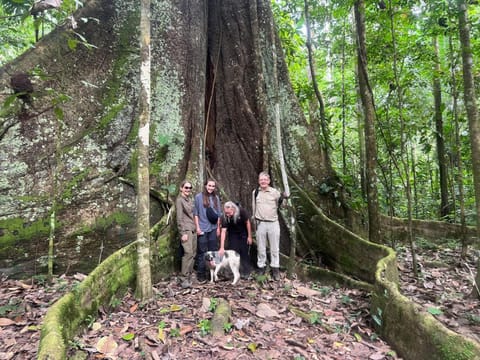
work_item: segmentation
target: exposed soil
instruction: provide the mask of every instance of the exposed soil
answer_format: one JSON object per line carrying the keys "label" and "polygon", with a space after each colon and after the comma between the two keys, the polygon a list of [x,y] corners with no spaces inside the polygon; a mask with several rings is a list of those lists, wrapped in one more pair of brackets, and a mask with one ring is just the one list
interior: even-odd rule
{"label": "exposed soil", "polygon": [[[70,343],[69,359],[309,359],[400,359],[388,345],[376,335],[369,312],[369,296],[364,291],[323,286],[317,283],[304,283],[283,278],[278,282],[260,279],[242,280],[233,288],[227,279],[215,284],[194,284],[190,287],[183,287],[180,279],[175,277],[155,284],[155,300],[145,305],[139,304],[129,292],[121,299],[116,299],[98,312],[98,316],[87,319],[84,330]],[[475,271],[473,254],[464,262],[459,262],[458,250],[423,247],[417,251],[421,277],[418,281],[412,278],[409,250],[398,249],[402,291],[453,330],[479,340],[480,328],[480,308],[477,301],[467,298],[472,286],[471,270]],[[78,274],[74,276],[56,278],[50,286],[36,278],[35,282],[3,279],[0,292],[0,359],[32,359],[36,357],[42,318],[50,305],[85,276]],[[212,336],[211,322],[218,299],[228,299],[232,312],[231,322],[225,323],[223,336]]]}

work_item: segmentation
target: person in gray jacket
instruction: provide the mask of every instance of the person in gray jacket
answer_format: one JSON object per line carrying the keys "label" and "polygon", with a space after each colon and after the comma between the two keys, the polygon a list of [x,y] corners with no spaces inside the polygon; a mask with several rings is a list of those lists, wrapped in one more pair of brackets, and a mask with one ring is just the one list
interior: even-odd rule
{"label": "person in gray jacket", "polygon": [[197,238],[196,229],[193,212],[194,204],[191,196],[192,188],[192,183],[186,180],[180,184],[180,192],[175,202],[176,208],[176,214],[177,226],[180,237],[181,245],[183,249],[183,254],[181,264],[181,274],[188,278],[192,275],[194,267],[194,262],[197,249]]}

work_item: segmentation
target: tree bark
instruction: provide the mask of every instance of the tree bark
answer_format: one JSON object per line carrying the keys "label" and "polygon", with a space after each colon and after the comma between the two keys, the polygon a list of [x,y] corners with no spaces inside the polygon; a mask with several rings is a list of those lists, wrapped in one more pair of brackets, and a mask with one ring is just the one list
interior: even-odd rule
{"label": "tree bark", "polygon": [[323,140],[323,145],[325,153],[327,157],[329,156],[328,151],[330,144],[330,139],[326,116],[325,104],[316,79],[316,74],[313,54],[312,45],[310,22],[309,8],[308,4],[308,0],[304,0],[304,5],[305,23],[307,34],[306,45],[308,53],[308,59],[310,72],[311,74],[312,84],[316,98],[318,102],[320,114],[320,123],[322,132]]}
{"label": "tree bark", "polygon": [[433,75],[433,87],[434,107],[435,129],[435,134],[437,149],[437,158],[439,170],[440,192],[440,207],[439,212],[440,218],[444,218],[449,215],[448,196],[447,167],[446,161],[444,135],[443,136],[442,93],[440,79],[440,72],[441,70],[438,49],[438,37],[433,37],[434,57],[434,62],[435,60]]}
{"label": "tree bark", "polygon": [[150,38],[150,0],[141,0],[140,33],[140,83],[139,106],[139,129],[137,139],[138,162],[137,207],[137,279],[136,295],[143,301],[149,300],[153,294],[151,275],[150,256],[150,210],[149,151],[150,123],[150,109],[151,87],[150,83],[151,79],[150,73],[151,63]]}
{"label": "tree bark", "polygon": [[[275,112],[280,111],[280,128],[287,177],[303,189],[333,217],[344,218],[344,208],[339,208],[334,193],[322,194],[320,185],[337,178],[315,133],[305,119],[290,84],[281,45],[275,30],[269,0],[175,1],[152,0],[151,87],[149,157],[149,175],[143,174],[153,189],[164,189],[171,195],[181,180],[189,178],[198,192],[207,175],[214,176],[226,198],[238,201],[249,210],[251,190],[256,186],[258,173],[263,170],[271,171],[273,186],[282,187],[275,128]],[[79,26],[75,30],[94,47],[70,49],[64,37],[71,33],[71,28],[60,28],[41,39],[34,49],[0,70],[0,82],[7,90],[11,74],[41,68],[45,76],[36,80],[34,106],[50,103],[49,90],[53,88],[72,99],[62,104],[65,115],[65,129],[61,145],[65,165],[59,180],[59,187],[73,183],[72,190],[59,206],[58,220],[63,226],[59,228],[56,258],[61,269],[70,264],[70,269],[88,271],[94,264],[83,253],[97,258],[101,238],[106,240],[104,256],[136,239],[137,209],[136,194],[129,184],[137,181],[137,146],[131,141],[137,137],[139,113],[139,72],[140,66],[138,34],[139,3],[130,1],[123,3],[100,0],[88,2],[75,16]],[[50,207],[41,201],[41,194],[51,191],[43,176],[54,153],[54,136],[43,128],[53,125],[54,113],[41,107],[41,123],[36,112],[28,123],[14,114],[1,125],[0,153],[19,154],[7,160],[19,165],[2,174],[9,186],[4,192],[6,201],[0,204],[0,217],[18,213],[19,231],[7,229],[3,236],[11,237],[14,244],[22,244],[21,254],[32,254],[27,261],[34,261],[34,254],[47,254],[43,234],[26,242],[23,234],[33,221],[43,225]],[[165,212],[165,207],[151,198],[150,220],[155,223]],[[281,252],[288,253],[290,246],[288,231],[282,226]],[[298,214],[303,226],[310,221],[310,213]],[[72,252],[79,240],[78,235],[81,239],[79,253]],[[338,182],[334,182],[334,191],[343,192]],[[92,226],[103,219],[101,231]],[[31,134],[42,134],[33,143]],[[306,225],[305,237],[313,237]],[[175,254],[176,244],[171,243],[171,254]],[[99,19],[86,23],[79,19]],[[60,55],[63,61],[51,61]],[[21,180],[18,174],[19,167],[23,171]],[[171,196],[163,199],[168,205]],[[73,203],[76,211],[69,211]],[[275,109],[275,99],[280,109]],[[276,72],[273,65],[276,57]]]}
{"label": "tree bark", "polygon": [[[476,217],[477,235],[480,235],[480,122],[478,116],[478,109],[475,90],[475,86],[473,74],[473,61],[470,40],[470,33],[468,24],[467,9],[467,3],[463,0],[458,0],[458,5],[459,27],[461,47],[462,51],[463,69],[464,99],[467,115],[470,133],[470,141],[472,157],[472,168],[473,172],[476,207]],[[477,269],[476,286],[473,286],[472,293],[475,297],[480,298],[479,286],[480,270],[480,261],[479,259]]]}
{"label": "tree bark", "polygon": [[377,156],[375,126],[375,110],[372,91],[369,83],[367,65],[365,37],[365,23],[364,19],[365,5],[363,0],[356,0],[354,7],[357,36],[357,54],[359,74],[359,82],[360,94],[362,101],[365,119],[366,180],[367,186],[367,197],[369,236],[369,240],[376,243],[381,242],[377,185],[378,181],[377,176]]}
{"label": "tree bark", "polygon": [[[460,138],[460,132],[458,106],[458,100],[459,96],[457,88],[457,78],[456,74],[457,70],[456,62],[456,56],[457,52],[453,49],[452,37],[450,34],[449,39],[449,54],[451,66],[450,65],[450,70],[452,106],[455,135],[454,158],[454,164],[452,167],[454,170],[454,183],[458,188],[458,197],[460,222],[462,229],[460,238],[462,243],[461,258],[465,259],[467,255],[468,245],[466,230],[467,231],[465,208],[465,194],[463,181],[463,171],[462,144]],[[452,195],[456,193],[456,191],[452,191]],[[453,213],[457,213],[456,208]]]}

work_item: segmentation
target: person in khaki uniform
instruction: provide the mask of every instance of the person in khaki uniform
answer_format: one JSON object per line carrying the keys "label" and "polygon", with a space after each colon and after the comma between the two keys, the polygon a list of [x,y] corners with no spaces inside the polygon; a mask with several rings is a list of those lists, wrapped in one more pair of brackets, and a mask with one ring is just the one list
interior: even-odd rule
{"label": "person in khaki uniform", "polygon": [[185,180],[180,184],[180,192],[175,202],[176,208],[176,216],[178,231],[180,235],[181,243],[184,253],[182,257],[181,268],[181,274],[187,277],[191,277],[194,268],[194,264],[197,248],[197,241],[196,228],[194,220],[193,209],[194,205],[191,197],[192,185],[190,182]]}
{"label": "person in khaki uniform", "polygon": [[279,250],[280,242],[280,227],[278,219],[278,207],[284,196],[276,189],[270,186],[270,175],[266,172],[261,172],[258,177],[259,187],[252,192],[252,212],[256,223],[257,257],[257,263],[259,274],[264,274],[266,265],[267,256],[266,252],[267,240],[270,248],[270,266],[272,273],[273,280],[280,280],[279,266],[280,266]]}

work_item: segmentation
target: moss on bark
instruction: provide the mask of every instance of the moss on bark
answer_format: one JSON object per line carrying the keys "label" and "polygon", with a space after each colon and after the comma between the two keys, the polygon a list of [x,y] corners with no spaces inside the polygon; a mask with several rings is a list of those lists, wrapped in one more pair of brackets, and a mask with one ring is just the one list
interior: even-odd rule
{"label": "moss on bark", "polygon": [[231,314],[231,308],[228,302],[224,299],[217,299],[217,304],[212,321],[212,333],[214,337],[219,337],[224,335],[225,325],[230,322]]}
{"label": "moss on bark", "polygon": [[134,285],[136,270],[136,243],[133,243],[114,253],[101,264],[75,289],[58,300],[48,311],[43,322],[40,343],[38,353],[38,359],[53,359],[58,360],[66,358],[68,341],[72,339],[87,316],[95,313],[100,305],[108,303],[113,297]]}

